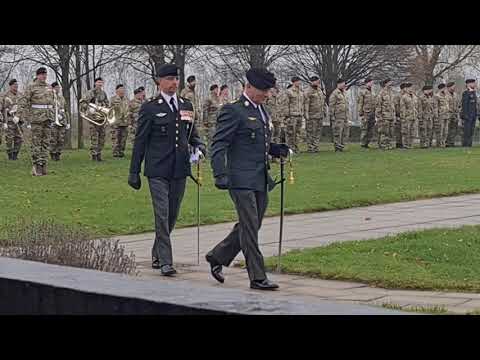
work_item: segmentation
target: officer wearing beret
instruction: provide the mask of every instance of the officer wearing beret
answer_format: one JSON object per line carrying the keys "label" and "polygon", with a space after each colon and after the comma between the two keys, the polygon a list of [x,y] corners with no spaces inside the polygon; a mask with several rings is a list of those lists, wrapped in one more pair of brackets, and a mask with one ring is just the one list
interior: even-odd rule
{"label": "officer wearing beret", "polygon": [[420,96],[419,101],[418,115],[419,121],[418,125],[419,129],[419,133],[420,141],[421,148],[427,148],[431,146],[431,141],[433,134],[433,119],[435,112],[435,105],[433,97],[433,87],[429,85],[425,85],[422,89],[423,94]]}
{"label": "officer wearing beret", "polygon": [[140,110],[131,161],[128,182],[130,186],[137,190],[141,188],[140,172],[142,163],[145,157],[144,174],[148,179],[154,211],[156,235],[152,251],[152,268],[161,270],[162,275],[169,276],[176,273],[173,263],[170,235],[174,228],[184,194],[187,176],[191,176],[190,159],[190,150],[195,148],[206,154],[205,147],[198,135],[193,118],[193,106],[190,101],[176,95],[179,83],[177,66],[173,64],[167,64],[160,67],[157,74],[158,96],[143,104]]}
{"label": "officer wearing beret", "polygon": [[223,283],[222,266],[229,266],[241,249],[245,257],[251,288],[266,290],[275,289],[279,286],[268,280],[265,272],[264,261],[258,245],[258,234],[268,203],[268,191],[273,189],[275,183],[268,174],[269,166],[269,155],[274,157],[287,156],[289,149],[285,144],[271,144],[272,126],[270,116],[263,105],[269,94],[269,90],[275,86],[276,79],[273,74],[264,69],[252,68],[246,72],[247,82],[244,93],[236,102],[227,104],[221,108],[217,120],[217,127],[213,138],[211,161],[216,188],[228,190],[235,205],[239,220],[229,235],[206,255],[206,260],[210,263],[212,276],[218,281]]}
{"label": "officer wearing beret", "polygon": [[460,116],[463,122],[464,132],[462,146],[467,147],[471,147],[472,143],[476,120],[478,116],[477,107],[476,80],[472,79],[466,79],[466,89],[462,95],[461,109]]}

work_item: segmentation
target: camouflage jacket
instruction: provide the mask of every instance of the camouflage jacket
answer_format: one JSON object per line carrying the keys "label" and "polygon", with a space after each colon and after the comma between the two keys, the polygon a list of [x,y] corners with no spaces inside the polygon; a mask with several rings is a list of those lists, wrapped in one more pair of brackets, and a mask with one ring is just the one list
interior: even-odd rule
{"label": "camouflage jacket", "polygon": [[110,107],[115,110],[116,121],[113,127],[124,127],[128,126],[129,120],[129,100],[125,95],[122,99],[119,95],[114,95],[110,101]]}
{"label": "camouflage jacket", "polygon": [[376,102],[375,115],[377,119],[382,120],[395,120],[395,109],[394,96],[392,90],[390,89],[383,88],[379,93],[376,98]]}
{"label": "camouflage jacket", "polygon": [[279,112],[280,108],[280,100],[278,95],[271,95],[267,100],[265,104],[269,111],[271,117],[272,123],[279,123],[281,120]]}
{"label": "camouflage jacket", "polygon": [[300,88],[296,88],[293,86],[286,91],[286,104],[287,116],[304,116],[304,94]]}
{"label": "camouflage jacket", "polygon": [[17,109],[17,117],[18,115],[18,101],[22,95],[18,90],[16,94],[9,90],[0,96],[0,121],[5,121],[9,122],[13,121],[13,116],[10,111]]}
{"label": "camouflage jacket", "polygon": [[452,93],[448,91],[446,92],[449,105],[449,109],[450,117],[458,117],[460,110],[460,100],[458,94],[455,92]]}
{"label": "camouflage jacket", "polygon": [[435,104],[434,97],[433,95],[429,96],[428,96],[424,94],[420,96],[419,101],[419,117],[423,119],[432,119],[435,115]]}
{"label": "camouflage jacket", "polygon": [[216,119],[218,111],[220,107],[220,100],[218,96],[210,94],[208,98],[206,100],[204,104],[203,111],[203,122],[212,124],[216,123]]}
{"label": "camouflage jacket", "polygon": [[87,103],[94,103],[101,106],[108,107],[109,105],[109,101],[107,95],[104,90],[90,89],[80,101],[80,105],[83,111],[85,111]]}
{"label": "camouflage jacket", "polygon": [[68,118],[68,112],[66,106],[66,101],[62,94],[58,92],[57,96],[58,108],[60,123],[64,125],[67,125],[65,124],[69,123]]}
{"label": "camouflage jacket", "polygon": [[192,90],[188,85],[181,91],[180,96],[189,100],[193,104],[194,112],[194,117],[195,121],[199,121],[200,111],[195,90]]}
{"label": "camouflage jacket", "polygon": [[136,127],[140,109],[142,105],[145,101],[143,101],[139,99],[134,97],[129,103],[128,114],[128,125],[131,126]]}
{"label": "camouflage jacket", "polygon": [[396,117],[400,118],[400,101],[402,97],[406,92],[402,89],[399,93],[395,95],[394,99],[395,107],[395,111]]}
{"label": "camouflage jacket", "polygon": [[[18,116],[22,119],[26,119],[31,123],[42,123],[46,121],[54,121],[54,106],[53,90],[46,82],[35,79],[32,83],[27,86],[23,95],[18,99]],[[47,106],[50,108],[34,108],[39,105],[43,106]]]}
{"label": "camouflage jacket", "polygon": [[316,88],[310,87],[305,93],[304,100],[304,104],[305,118],[309,118],[322,119],[325,117],[326,110],[325,97],[323,93],[320,88]]}
{"label": "camouflage jacket", "polygon": [[357,102],[358,112],[359,116],[362,117],[366,114],[369,114],[375,111],[375,98],[372,90],[365,87],[361,89],[358,98]]}
{"label": "camouflage jacket", "polygon": [[329,100],[330,118],[343,119],[347,120],[349,116],[349,108],[348,99],[344,91],[337,88],[330,94]]}
{"label": "camouflage jacket", "polygon": [[417,117],[417,109],[415,99],[413,94],[410,94],[405,92],[401,97],[400,102],[400,117],[402,120],[409,121],[415,121]]}
{"label": "camouflage jacket", "polygon": [[446,118],[450,115],[449,106],[448,95],[444,92],[441,91],[436,94],[434,98],[435,100],[435,108],[436,114],[435,112],[436,117]]}

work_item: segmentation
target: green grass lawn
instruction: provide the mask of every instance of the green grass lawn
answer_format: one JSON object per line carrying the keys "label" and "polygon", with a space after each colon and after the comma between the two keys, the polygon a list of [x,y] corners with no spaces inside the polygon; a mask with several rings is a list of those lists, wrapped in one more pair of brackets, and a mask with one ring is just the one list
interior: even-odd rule
{"label": "green grass lawn", "polygon": [[[465,193],[480,192],[480,148],[464,149],[395,150],[387,152],[361,149],[358,145],[350,145],[345,153],[333,153],[331,145],[324,144],[320,154],[302,154],[295,157],[295,185],[287,185],[286,214],[337,209]],[[87,150],[75,151],[66,151],[62,161],[57,163],[51,162],[49,166],[49,176],[35,178],[30,175],[31,167],[27,153],[23,151],[18,162],[7,162],[3,144],[0,148],[0,218],[4,224],[13,222],[20,217],[39,219],[53,218],[62,223],[81,225],[97,235],[128,234],[154,230],[152,209],[146,179],[142,177],[143,187],[139,193],[127,186],[130,153],[128,149],[127,159],[113,160],[110,148],[104,152],[105,163],[95,163],[91,161]],[[236,214],[227,192],[214,189],[209,163],[203,165],[205,185],[201,191],[202,223],[207,224],[236,220]],[[196,224],[196,187],[190,179],[177,226],[187,226]],[[271,200],[267,215],[279,214],[279,186],[271,194]],[[272,172],[274,176],[279,174],[279,166],[274,164]]]}
{"label": "green grass lawn", "polygon": [[[480,292],[480,266],[478,266],[480,257],[480,226],[467,226],[457,229],[435,229],[406,233],[380,239],[339,243],[317,248],[290,251],[281,258],[281,272],[327,279],[356,281],[384,288]],[[271,257],[265,260],[267,267],[271,270],[276,269],[277,257]]]}

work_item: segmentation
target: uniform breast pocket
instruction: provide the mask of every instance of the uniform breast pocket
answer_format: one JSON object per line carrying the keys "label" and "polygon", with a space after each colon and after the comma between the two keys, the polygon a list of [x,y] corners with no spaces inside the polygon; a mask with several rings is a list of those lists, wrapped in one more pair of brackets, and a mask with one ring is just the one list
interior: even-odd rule
{"label": "uniform breast pocket", "polygon": [[156,135],[163,137],[168,137],[169,123],[168,119],[154,119],[153,122],[153,129]]}
{"label": "uniform breast pocket", "polygon": [[250,143],[256,143],[258,138],[260,134],[260,124],[255,120],[251,120],[249,119],[247,124],[246,127],[247,134]]}

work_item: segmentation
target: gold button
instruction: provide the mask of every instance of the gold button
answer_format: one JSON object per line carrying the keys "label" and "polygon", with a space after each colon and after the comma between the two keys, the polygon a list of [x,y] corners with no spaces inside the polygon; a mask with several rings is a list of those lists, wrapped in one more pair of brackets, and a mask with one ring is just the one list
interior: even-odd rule
{"label": "gold button", "polygon": [[176,127],[179,127],[179,125],[180,124],[176,123]]}
{"label": "gold button", "polygon": [[176,130],[176,134],[179,134],[179,132],[180,131]]}
{"label": "gold button", "polygon": [[176,141],[178,141],[178,137],[176,137]]}
{"label": "gold button", "polygon": [[176,148],[177,147],[180,145],[176,144]]}

